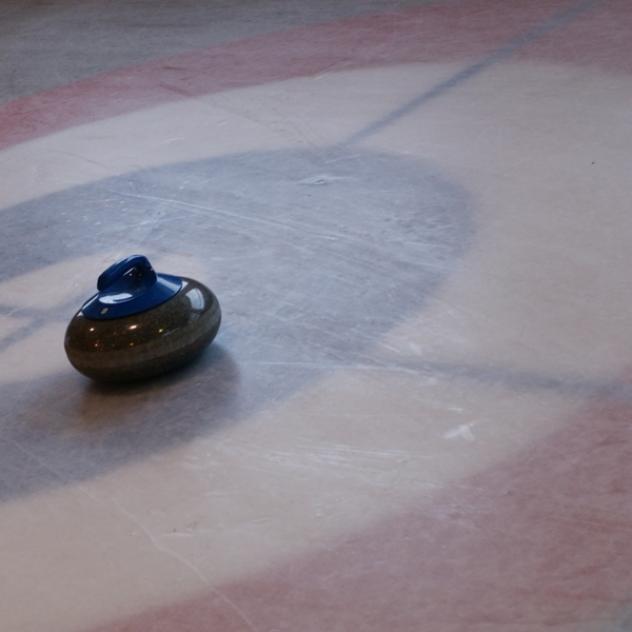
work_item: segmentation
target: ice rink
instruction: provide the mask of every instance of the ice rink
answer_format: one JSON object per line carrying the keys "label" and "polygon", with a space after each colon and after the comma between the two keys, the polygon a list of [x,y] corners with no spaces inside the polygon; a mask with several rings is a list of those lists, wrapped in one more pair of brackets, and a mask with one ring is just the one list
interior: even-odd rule
{"label": "ice rink", "polygon": [[[632,632],[632,276],[632,36],[632,4],[629,0],[259,1],[10,0],[0,4],[0,631],[7,632]],[[64,328],[110,262],[138,251],[149,256],[160,271],[200,278],[219,296],[224,318],[218,337],[198,363],[157,380],[121,387],[95,385],[74,371],[63,352]]]}

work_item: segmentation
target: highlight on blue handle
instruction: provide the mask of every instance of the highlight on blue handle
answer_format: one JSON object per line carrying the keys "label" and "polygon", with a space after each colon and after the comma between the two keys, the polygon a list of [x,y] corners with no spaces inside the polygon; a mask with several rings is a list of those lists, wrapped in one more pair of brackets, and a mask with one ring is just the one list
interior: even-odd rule
{"label": "highlight on blue handle", "polygon": [[140,255],[131,255],[113,264],[100,275],[97,282],[97,289],[100,291],[105,291],[113,285],[127,277],[130,282],[136,283],[140,280],[147,285],[151,285],[156,282],[156,274],[147,257]]}
{"label": "highlight on blue handle", "polygon": [[98,277],[97,284],[98,293],[93,296],[82,306],[81,310],[86,318],[98,320],[106,320],[134,315],[154,308],[167,301],[180,291],[184,283],[180,277],[156,273],[148,259],[142,255],[131,255],[113,264]]}

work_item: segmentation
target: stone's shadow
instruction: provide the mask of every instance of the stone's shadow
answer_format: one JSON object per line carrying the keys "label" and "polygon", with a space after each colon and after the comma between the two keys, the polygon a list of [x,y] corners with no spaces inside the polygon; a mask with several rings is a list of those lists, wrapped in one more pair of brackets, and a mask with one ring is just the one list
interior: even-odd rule
{"label": "stone's shadow", "polygon": [[0,435],[0,462],[4,475],[0,480],[0,500],[63,483],[83,480],[103,473],[113,468],[190,440],[196,436],[216,430],[234,419],[240,384],[239,368],[230,353],[218,344],[213,344],[195,363],[156,379],[131,384],[111,385],[97,384],[73,372],[39,381],[37,394],[20,412],[17,420]]}
{"label": "stone's shadow", "polygon": [[[77,428],[93,431],[104,425],[111,426],[129,422],[145,412],[149,411],[158,403],[173,408],[171,402],[182,404],[183,411],[173,411],[176,418],[182,419],[184,410],[190,403],[197,390],[204,389],[204,400],[212,404],[212,409],[207,412],[214,412],[218,415],[211,425],[216,425],[220,418],[225,418],[231,401],[235,399],[239,382],[239,370],[229,352],[218,344],[212,344],[201,356],[195,359],[192,363],[158,377],[126,383],[110,383],[88,380],[77,412]],[[147,424],[150,431],[156,427],[146,418],[142,423]]]}
{"label": "stone's shadow", "polygon": [[[469,245],[473,232],[471,204],[466,192],[425,161],[358,148],[324,147],[239,154],[139,171],[61,192],[4,210],[0,249],[3,254],[0,282],[68,260],[104,252],[145,253],[151,258],[182,252],[200,269],[200,279],[218,295],[225,318],[218,338],[197,364],[150,382],[119,386],[94,385],[72,371],[0,387],[0,497],[15,497],[44,487],[82,480],[189,440],[290,397],[337,366],[371,361],[372,346],[392,329],[421,311],[425,302],[449,276]],[[40,323],[71,318],[67,306],[41,306]],[[185,270],[160,270],[183,275]]]}

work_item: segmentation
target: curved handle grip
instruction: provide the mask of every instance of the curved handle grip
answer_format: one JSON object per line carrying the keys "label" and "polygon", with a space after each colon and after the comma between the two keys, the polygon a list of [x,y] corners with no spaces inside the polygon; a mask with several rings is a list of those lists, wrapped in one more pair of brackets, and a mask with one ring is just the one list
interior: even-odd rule
{"label": "curved handle grip", "polygon": [[110,287],[130,272],[135,271],[134,280],[142,279],[148,285],[152,285],[156,280],[156,275],[148,259],[142,255],[133,255],[113,264],[98,277],[97,284],[97,290],[103,291]]}

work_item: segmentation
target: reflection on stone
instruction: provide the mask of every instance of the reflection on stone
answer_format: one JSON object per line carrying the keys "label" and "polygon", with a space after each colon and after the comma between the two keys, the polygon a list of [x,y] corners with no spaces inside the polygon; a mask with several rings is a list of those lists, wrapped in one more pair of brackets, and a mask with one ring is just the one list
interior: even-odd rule
{"label": "reflection on stone", "polygon": [[172,370],[197,357],[214,338],[220,326],[221,316],[220,306],[214,294],[199,282],[184,278],[184,286],[173,298],[152,309],[126,317],[108,320],[89,320],[80,310],[73,318],[66,333],[65,347],[69,360],[78,371],[96,380],[113,381],[124,381],[148,378]]}

